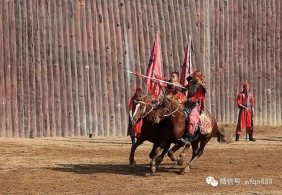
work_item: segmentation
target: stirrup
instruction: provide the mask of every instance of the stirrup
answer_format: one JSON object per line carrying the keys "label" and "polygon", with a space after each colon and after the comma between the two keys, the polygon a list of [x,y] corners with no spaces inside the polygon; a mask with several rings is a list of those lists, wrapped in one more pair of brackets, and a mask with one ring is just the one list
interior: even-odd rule
{"label": "stirrup", "polygon": [[189,143],[190,145],[192,140],[187,137],[179,139],[183,144],[184,142],[184,146],[188,145]]}

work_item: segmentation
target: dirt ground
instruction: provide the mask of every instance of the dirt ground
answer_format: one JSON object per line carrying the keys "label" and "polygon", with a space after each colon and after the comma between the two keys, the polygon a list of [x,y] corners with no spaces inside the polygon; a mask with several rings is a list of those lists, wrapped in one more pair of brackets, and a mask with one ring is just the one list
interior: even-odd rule
{"label": "dirt ground", "polygon": [[[256,126],[254,135],[257,140],[256,142],[246,142],[243,135],[239,142],[233,142],[234,135],[230,144],[219,144],[214,138],[209,142],[203,154],[195,163],[192,169],[184,175],[178,174],[180,167],[176,165],[173,168],[170,159],[166,156],[158,171],[152,176],[149,171],[149,159],[148,155],[152,146],[151,142],[146,142],[137,149],[136,156],[137,166],[130,167],[128,159],[131,145],[129,137],[95,137],[91,138],[85,137],[28,139],[0,138],[0,194],[7,194],[120,194],[136,194],[141,195],[154,194],[169,194],[173,195],[194,194],[282,194],[282,127],[276,127]],[[213,186],[205,181],[210,175],[218,182],[218,186]],[[235,124],[225,126],[226,132],[234,132]],[[190,159],[192,150],[189,150],[185,158],[185,165]],[[216,184],[215,180],[212,184]]]}

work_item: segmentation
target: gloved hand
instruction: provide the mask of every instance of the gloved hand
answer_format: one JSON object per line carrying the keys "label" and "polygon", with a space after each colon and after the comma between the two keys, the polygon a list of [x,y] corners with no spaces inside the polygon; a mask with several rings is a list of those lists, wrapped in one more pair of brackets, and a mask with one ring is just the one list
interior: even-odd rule
{"label": "gloved hand", "polygon": [[254,117],[255,113],[254,108],[252,108],[252,114]]}

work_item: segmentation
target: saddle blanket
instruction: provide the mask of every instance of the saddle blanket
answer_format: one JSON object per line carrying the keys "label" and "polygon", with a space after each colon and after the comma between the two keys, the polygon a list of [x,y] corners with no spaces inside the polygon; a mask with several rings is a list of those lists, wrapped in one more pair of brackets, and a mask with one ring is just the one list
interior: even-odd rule
{"label": "saddle blanket", "polygon": [[203,113],[199,115],[199,127],[201,134],[205,135],[206,134],[210,133],[212,130],[212,122],[209,116],[204,112],[201,112]]}

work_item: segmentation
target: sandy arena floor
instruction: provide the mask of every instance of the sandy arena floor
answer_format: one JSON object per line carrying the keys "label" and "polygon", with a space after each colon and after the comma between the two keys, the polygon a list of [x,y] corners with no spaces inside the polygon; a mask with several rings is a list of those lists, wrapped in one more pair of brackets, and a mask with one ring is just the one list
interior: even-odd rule
{"label": "sandy arena floor", "polygon": [[[245,142],[243,134],[239,142],[234,142],[227,144],[220,144],[214,139],[209,142],[203,154],[195,163],[190,172],[185,175],[178,175],[179,165],[172,168],[170,159],[166,156],[157,173],[151,175],[149,171],[149,159],[148,155],[152,146],[151,142],[146,142],[137,149],[136,154],[137,165],[133,169],[129,164],[128,158],[131,145],[129,137],[96,137],[92,138],[84,137],[60,138],[22,139],[0,138],[0,194],[102,194],[116,194],[120,195],[127,194],[147,195],[152,194],[169,194],[173,195],[196,194],[257,194],[261,195],[272,194],[282,194],[282,127],[274,127],[256,126],[254,135],[258,142]],[[206,178],[212,175],[219,185],[215,187],[206,183]],[[226,132],[231,132],[235,129],[234,125],[225,126]],[[188,150],[185,160],[185,165],[190,159],[192,150]]]}

